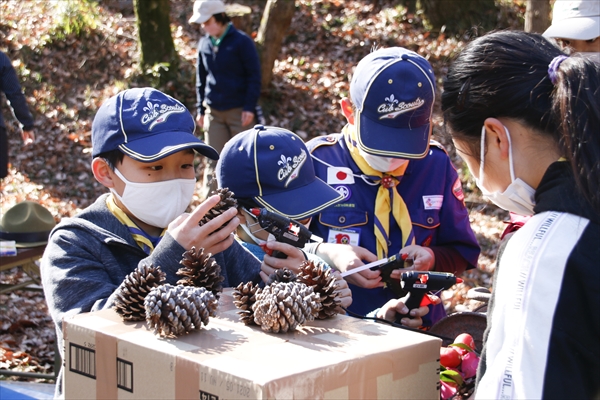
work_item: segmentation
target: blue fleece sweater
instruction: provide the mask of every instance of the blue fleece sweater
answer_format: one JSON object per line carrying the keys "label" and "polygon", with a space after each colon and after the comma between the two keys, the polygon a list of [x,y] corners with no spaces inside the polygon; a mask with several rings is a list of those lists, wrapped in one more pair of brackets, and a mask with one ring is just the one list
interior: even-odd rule
{"label": "blue fleece sweater", "polygon": [[[116,296],[116,290],[127,275],[142,263],[158,266],[166,273],[166,283],[175,284],[180,277],[176,275],[185,249],[175,241],[169,233],[165,234],[150,256],[146,255],[136,243],[128,230],[109,210],[106,205],[107,194],[99,197],[96,202],[84,210],[77,217],[64,219],[52,230],[41,264],[41,276],[49,311],[56,325],[57,339],[62,357],[62,319],[83,312],[95,311],[112,307]],[[260,281],[260,261],[235,241],[233,245],[225,251],[214,256],[225,279],[223,283],[223,287],[236,286],[242,282],[252,281],[256,283]],[[61,394],[60,376],[57,380],[57,395]]]}
{"label": "blue fleece sweater", "polygon": [[209,107],[222,111],[242,107],[244,111],[254,112],[261,91],[261,75],[258,54],[253,40],[244,33],[236,29],[232,24],[217,49],[212,43],[208,34],[199,39],[196,81],[197,101],[196,106],[199,114],[204,115],[205,109],[204,101]]}

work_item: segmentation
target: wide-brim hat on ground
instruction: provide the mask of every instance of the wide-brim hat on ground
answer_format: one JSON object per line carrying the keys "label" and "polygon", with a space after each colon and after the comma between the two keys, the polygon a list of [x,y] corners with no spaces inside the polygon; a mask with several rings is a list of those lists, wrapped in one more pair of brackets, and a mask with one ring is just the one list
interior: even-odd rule
{"label": "wide-brim hat on ground", "polygon": [[374,51],[361,60],[354,71],[350,86],[351,99],[357,109],[355,121],[359,149],[369,154],[384,157],[417,159],[425,156],[428,150],[431,131],[431,121],[435,99],[435,79],[432,68],[428,61],[416,53],[400,47],[393,47]]}
{"label": "wide-brim hat on ground", "polygon": [[560,38],[576,40],[589,40],[600,36],[600,1],[596,0],[583,0],[579,1],[569,0],[558,0],[554,3],[553,10],[553,17],[551,26],[543,33],[543,36],[553,38]]}
{"label": "wide-brim hat on ground", "polygon": [[238,199],[251,198],[261,206],[290,218],[299,220],[309,217],[342,200],[343,196],[330,186],[316,176],[310,154],[301,138],[292,132],[281,128],[270,126],[257,125],[252,129],[239,133],[226,143],[217,164],[216,170],[219,187],[231,190]]}
{"label": "wide-brim hat on ground", "polygon": [[226,11],[224,3],[220,0],[198,0],[194,2],[193,10],[193,14],[190,18],[188,22],[191,23],[201,24],[204,23],[210,19],[210,17],[216,14],[222,13]]}
{"label": "wide-brim hat on ground", "polygon": [[154,162],[177,152],[188,149],[192,149],[214,160],[218,159],[218,152],[194,135],[196,123],[192,115],[182,103],[172,97],[152,88],[135,88],[125,90],[105,101],[97,112],[92,124],[92,156],[96,157],[105,152],[118,149],[126,155],[140,162]]}
{"label": "wide-brim hat on ground", "polygon": [[17,204],[5,212],[0,220],[0,239],[15,241],[17,247],[34,247],[46,244],[50,233],[56,224],[51,212],[41,205],[32,201],[24,201]]}

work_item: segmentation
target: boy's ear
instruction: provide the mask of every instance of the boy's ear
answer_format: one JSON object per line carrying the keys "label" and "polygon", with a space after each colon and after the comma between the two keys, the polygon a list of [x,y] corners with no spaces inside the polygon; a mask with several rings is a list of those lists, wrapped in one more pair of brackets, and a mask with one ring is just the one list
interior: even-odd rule
{"label": "boy's ear", "polygon": [[349,124],[354,125],[354,112],[351,100],[348,98],[343,98],[340,100],[340,104],[342,112],[347,120]]}
{"label": "boy's ear", "polygon": [[96,180],[104,186],[108,188],[114,187],[114,182],[112,178],[113,171],[105,160],[97,157],[92,160],[92,171]]}

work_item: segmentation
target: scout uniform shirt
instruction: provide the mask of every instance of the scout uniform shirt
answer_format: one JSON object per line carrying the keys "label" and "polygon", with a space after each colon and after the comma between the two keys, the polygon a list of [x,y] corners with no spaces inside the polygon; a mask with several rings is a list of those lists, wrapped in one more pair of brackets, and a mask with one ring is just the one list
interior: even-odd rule
{"label": "scout uniform shirt", "polygon": [[[416,244],[422,246],[453,246],[469,264],[468,268],[475,268],[480,251],[476,238],[470,226],[468,212],[464,204],[464,196],[458,175],[448,156],[440,145],[432,141],[429,152],[423,159],[411,160],[396,189],[406,204],[411,218]],[[344,195],[344,200],[313,217],[310,228],[313,233],[328,242],[358,245],[376,254],[376,238],[374,232],[375,201],[379,186],[363,174],[352,158],[342,133],[314,138],[306,144],[311,152],[316,175]],[[364,289],[349,283],[353,296],[353,302],[349,310],[362,315],[380,307],[395,296],[389,288]],[[390,229],[387,256],[398,254],[402,247],[402,232],[390,212]],[[436,270],[449,272],[441,266],[436,265]]]}

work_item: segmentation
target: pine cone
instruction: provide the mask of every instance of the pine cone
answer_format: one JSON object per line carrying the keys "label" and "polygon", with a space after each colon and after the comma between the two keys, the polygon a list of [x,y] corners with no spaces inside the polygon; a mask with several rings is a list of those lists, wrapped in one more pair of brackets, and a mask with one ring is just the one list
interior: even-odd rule
{"label": "pine cone", "polygon": [[211,192],[209,196],[219,194],[221,198],[220,202],[208,211],[200,221],[199,224],[201,226],[207,223],[224,212],[233,207],[237,209],[237,200],[233,197],[234,193],[227,188],[219,188]]}
{"label": "pine cone", "polygon": [[201,328],[202,324],[207,325],[210,317],[215,315],[218,302],[214,295],[206,288],[166,284],[155,288],[147,295],[144,303],[146,312],[146,319],[149,326],[157,334],[164,337],[171,336],[178,336]]}
{"label": "pine cone", "polygon": [[141,321],[145,319],[145,315],[144,300],[147,294],[154,288],[160,285],[165,278],[165,273],[157,266],[142,264],[129,274],[125,278],[118,288],[115,301],[114,307],[123,320],[128,321]]}
{"label": "pine cone", "polygon": [[282,268],[284,269],[278,269],[270,275],[268,280],[265,285],[269,285],[276,282],[292,282],[297,280],[297,277],[295,273],[290,270],[286,268]]}
{"label": "pine cone", "polygon": [[241,320],[244,324],[249,325],[254,324],[254,314],[252,308],[253,305],[256,301],[256,295],[262,292],[258,284],[254,285],[251,281],[246,283],[241,283],[234,289],[233,293],[234,305],[240,310],[236,313],[241,316]]}
{"label": "pine cone", "polygon": [[314,292],[319,294],[322,307],[317,317],[319,319],[325,319],[333,316],[337,314],[337,310],[340,303],[339,294],[336,290],[336,279],[331,269],[325,268],[324,264],[315,262],[311,260],[307,260],[300,265],[300,272],[298,276],[298,281],[303,283],[312,288]]}
{"label": "pine cone", "polygon": [[200,248],[196,253],[195,247],[183,253],[180,263],[184,266],[177,271],[177,275],[184,277],[176,283],[185,286],[190,286],[203,287],[212,292],[218,300],[223,289],[221,282],[225,280],[221,273],[221,268],[216,262],[211,253],[204,253],[204,249]]}
{"label": "pine cone", "polygon": [[313,319],[318,314],[320,307],[320,302],[319,295],[314,293],[312,289],[302,283],[296,282],[276,282],[264,288],[260,293],[256,295],[256,301],[252,308],[254,312],[254,320],[264,331],[273,333],[292,331],[305,322]]}

